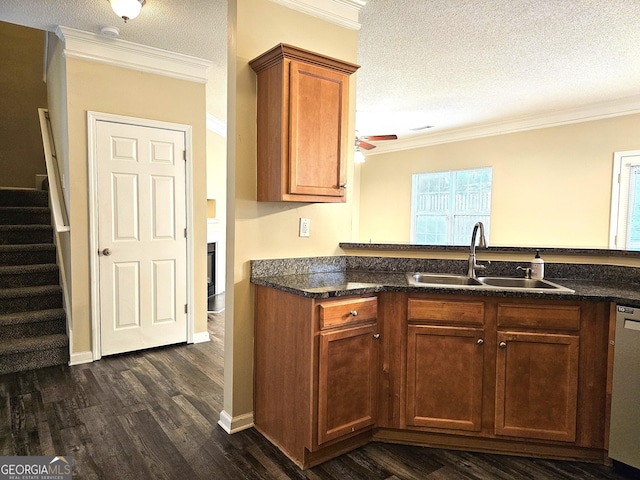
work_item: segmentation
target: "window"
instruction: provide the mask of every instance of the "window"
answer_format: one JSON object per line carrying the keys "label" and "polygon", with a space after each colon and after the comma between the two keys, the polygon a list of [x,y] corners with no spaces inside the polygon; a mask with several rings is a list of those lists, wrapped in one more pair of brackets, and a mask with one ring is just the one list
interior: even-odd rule
{"label": "window", "polygon": [[633,250],[640,250],[640,150],[636,151],[616,152],[614,158],[611,210],[610,248]]}
{"label": "window", "polygon": [[478,169],[414,174],[412,180],[412,189],[411,242],[420,244],[443,245],[465,245],[469,243],[475,222],[482,221],[485,227],[485,235],[489,238],[492,176],[492,167]]}

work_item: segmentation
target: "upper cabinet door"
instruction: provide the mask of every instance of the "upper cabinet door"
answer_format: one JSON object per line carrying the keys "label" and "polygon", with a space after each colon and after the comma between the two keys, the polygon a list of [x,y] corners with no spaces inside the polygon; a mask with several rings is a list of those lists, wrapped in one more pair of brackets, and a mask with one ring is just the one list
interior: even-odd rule
{"label": "upper cabinet door", "polygon": [[348,76],[331,70],[291,60],[290,67],[290,103],[289,146],[290,152],[289,192],[293,194],[344,197],[345,193],[346,148],[348,140]]}
{"label": "upper cabinet door", "polygon": [[348,154],[353,145],[349,141],[350,133],[353,129],[349,127],[349,77],[359,66],[284,44],[280,44],[249,63],[257,75],[257,201],[325,202],[344,202],[346,198],[346,166]]}

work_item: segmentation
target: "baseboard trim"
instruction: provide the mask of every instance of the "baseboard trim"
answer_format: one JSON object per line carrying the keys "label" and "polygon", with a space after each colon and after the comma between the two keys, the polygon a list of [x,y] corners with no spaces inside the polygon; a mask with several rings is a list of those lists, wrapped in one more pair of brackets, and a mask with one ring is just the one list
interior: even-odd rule
{"label": "baseboard trim", "polygon": [[91,363],[94,361],[93,354],[91,351],[84,351],[86,352],[70,353],[70,359],[69,364],[70,366]]}
{"label": "baseboard trim", "polygon": [[205,332],[198,332],[193,334],[193,344],[209,342],[210,340],[210,336],[208,331],[203,331]]}
{"label": "baseboard trim", "polygon": [[218,424],[229,434],[233,434],[249,428],[253,427],[253,412],[252,412],[235,417],[233,417],[223,410],[220,414],[220,418]]}

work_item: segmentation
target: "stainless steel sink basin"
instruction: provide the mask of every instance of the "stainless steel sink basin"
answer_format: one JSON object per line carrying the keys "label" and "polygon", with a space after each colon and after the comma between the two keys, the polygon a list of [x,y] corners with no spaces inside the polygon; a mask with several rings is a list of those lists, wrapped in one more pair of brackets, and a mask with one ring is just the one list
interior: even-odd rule
{"label": "stainless steel sink basin", "polygon": [[546,280],[522,278],[502,277],[482,277],[478,279],[483,285],[505,289],[512,290],[543,291],[551,291],[573,293],[574,291],[566,287],[554,283]]}
{"label": "stainless steel sink basin", "polygon": [[414,285],[437,286],[478,286],[482,284],[476,279],[463,275],[420,273],[415,273],[413,274],[408,274],[407,277],[410,284]]}
{"label": "stainless steel sink basin", "polygon": [[547,280],[543,280],[511,277],[486,277],[474,278],[462,275],[433,273],[408,273],[407,278],[409,284],[415,286],[449,288],[459,288],[475,290],[497,290],[530,292],[547,293],[557,292],[568,293],[574,293],[574,291],[566,287],[554,283]]}
{"label": "stainless steel sink basin", "polygon": [[484,277],[479,280],[486,285],[499,287],[520,288],[542,288],[544,289],[549,288],[553,289],[557,288],[555,285],[543,280],[522,278],[498,277]]}

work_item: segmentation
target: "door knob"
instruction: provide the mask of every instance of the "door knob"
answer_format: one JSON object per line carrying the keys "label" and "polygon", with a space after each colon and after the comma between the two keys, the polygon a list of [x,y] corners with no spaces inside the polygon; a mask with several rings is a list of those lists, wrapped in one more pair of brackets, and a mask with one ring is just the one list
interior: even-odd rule
{"label": "door knob", "polygon": [[109,248],[105,248],[102,252],[103,255],[106,256],[110,256],[112,252],[111,251]]}

